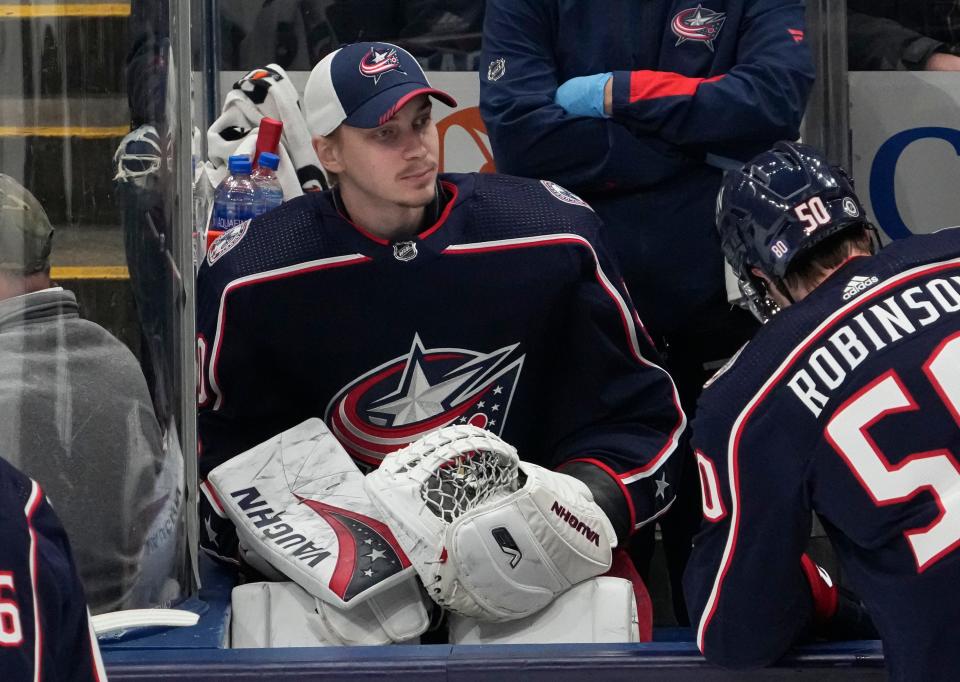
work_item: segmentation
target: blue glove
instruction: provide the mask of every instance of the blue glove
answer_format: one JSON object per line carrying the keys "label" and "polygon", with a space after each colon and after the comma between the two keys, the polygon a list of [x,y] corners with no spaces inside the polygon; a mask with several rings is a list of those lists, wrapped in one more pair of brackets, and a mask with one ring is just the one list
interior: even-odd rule
{"label": "blue glove", "polygon": [[606,84],[612,77],[612,73],[608,72],[589,76],[577,77],[568,80],[559,87],[556,93],[554,101],[568,113],[575,116],[599,118],[609,118],[604,109],[604,91]]}

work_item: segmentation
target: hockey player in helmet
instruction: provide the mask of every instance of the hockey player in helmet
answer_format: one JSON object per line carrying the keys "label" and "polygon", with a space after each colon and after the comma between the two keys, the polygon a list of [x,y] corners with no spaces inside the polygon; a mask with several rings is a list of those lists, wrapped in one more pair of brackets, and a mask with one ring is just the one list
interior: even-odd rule
{"label": "hockey player in helmet", "polygon": [[848,585],[861,597],[883,641],[885,660],[892,680],[953,680],[960,665],[960,636],[953,622],[960,605],[960,523],[960,428],[960,228],[895,241],[878,252],[874,233],[845,173],[808,146],[780,142],[725,179],[717,218],[723,249],[758,313],[769,318],[773,303],[782,308],[704,389],[693,425],[693,441],[701,482],[704,518],[684,579],[685,595],[699,645],[708,660],[729,667],[756,667],[777,660],[798,638],[862,617],[805,555],[815,512],[835,549]]}
{"label": "hockey player in helmet", "polygon": [[855,255],[871,255],[875,250],[874,228],[867,220],[862,206],[845,171],[841,167],[831,166],[812,146],[780,141],[771,150],[756,157],[741,169],[728,174],[718,195],[717,220],[723,253],[739,279],[740,287],[752,312],[763,322],[782,307],[802,298],[829,271]]}

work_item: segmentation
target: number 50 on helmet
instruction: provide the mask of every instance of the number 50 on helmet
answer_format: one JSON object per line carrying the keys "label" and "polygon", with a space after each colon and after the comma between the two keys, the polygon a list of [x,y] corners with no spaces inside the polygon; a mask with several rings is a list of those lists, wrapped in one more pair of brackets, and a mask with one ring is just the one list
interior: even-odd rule
{"label": "number 50 on helmet", "polygon": [[832,235],[854,225],[868,225],[862,205],[854,190],[852,181],[842,168],[832,165],[813,147],[797,143],[778,142],[772,149],[757,156],[738,170],[728,172],[718,195],[716,219],[724,255],[738,277],[741,289],[755,315],[764,322],[777,307],[764,294],[764,288],[750,268],[758,268],[774,281],[781,280],[797,257]]}

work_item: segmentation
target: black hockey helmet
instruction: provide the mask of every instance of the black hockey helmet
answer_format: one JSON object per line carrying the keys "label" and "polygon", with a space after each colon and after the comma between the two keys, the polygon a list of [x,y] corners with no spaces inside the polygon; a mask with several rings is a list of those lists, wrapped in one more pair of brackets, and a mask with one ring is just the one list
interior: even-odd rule
{"label": "black hockey helmet", "polygon": [[728,172],[718,196],[716,219],[724,255],[741,281],[741,290],[751,299],[763,288],[749,272],[755,266],[773,279],[780,279],[797,256],[833,234],[856,224],[866,224],[865,212],[849,177],[841,167],[833,166],[814,148],[800,143],[778,142],[772,149],[757,156],[738,170]]}
{"label": "black hockey helmet", "polygon": [[846,227],[866,222],[864,209],[853,188],[851,180],[842,168],[832,165],[812,146],[797,143],[779,142],[772,149],[757,156],[740,169],[727,174],[717,201],[717,222],[724,254],[736,273],[742,277],[752,267],[757,267],[772,277],[782,278],[796,256]]}

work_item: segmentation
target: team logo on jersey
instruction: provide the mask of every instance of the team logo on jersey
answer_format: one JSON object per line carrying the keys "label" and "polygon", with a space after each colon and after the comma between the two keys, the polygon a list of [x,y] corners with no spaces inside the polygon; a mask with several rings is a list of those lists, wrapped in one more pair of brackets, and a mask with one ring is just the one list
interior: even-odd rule
{"label": "team logo on jersey", "polygon": [[212,266],[221,258],[238,244],[246,234],[251,221],[247,220],[231,228],[218,237],[211,245],[208,251],[207,257],[208,265]]}
{"label": "team logo on jersey", "polygon": [[519,344],[510,345],[486,354],[461,348],[426,348],[416,334],[409,351],[367,372],[339,391],[325,410],[325,422],[350,455],[361,462],[377,466],[384,456],[443,426],[468,423],[500,435],[505,424],[525,356],[518,351]]}
{"label": "team logo on jersey", "polygon": [[572,192],[553,182],[545,180],[541,180],[541,184],[546,188],[551,195],[563,202],[569,204],[584,207],[588,209],[593,210],[588,203]]}
{"label": "team logo on jersey", "polygon": [[845,286],[842,298],[847,301],[857,296],[864,291],[877,284],[880,280],[875,276],[855,276]]}
{"label": "team logo on jersey", "polygon": [[384,74],[395,70],[403,74],[407,74],[400,69],[400,62],[399,57],[395,48],[385,49],[381,51],[371,47],[370,51],[365,55],[360,62],[359,67],[360,72],[363,76],[373,78],[375,84],[378,84],[379,80]]}
{"label": "team logo on jersey", "polygon": [[843,210],[847,216],[855,218],[860,216],[860,211],[856,203],[853,199],[849,197],[845,197],[843,200],[842,205]]}
{"label": "team logo on jersey", "polygon": [[688,41],[704,43],[712,53],[714,49],[714,42],[717,38],[725,21],[726,14],[705,8],[698,4],[697,8],[691,8],[680,11],[673,19],[671,23],[671,29],[678,38],[676,47]]}
{"label": "team logo on jersey", "polygon": [[501,57],[491,61],[488,66],[487,77],[488,81],[494,82],[500,79],[505,74],[506,66],[505,58]]}
{"label": "team logo on jersey", "polygon": [[398,261],[405,262],[412,261],[417,257],[418,253],[416,242],[410,241],[405,241],[401,242],[393,243],[393,255]]}

